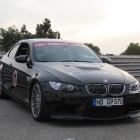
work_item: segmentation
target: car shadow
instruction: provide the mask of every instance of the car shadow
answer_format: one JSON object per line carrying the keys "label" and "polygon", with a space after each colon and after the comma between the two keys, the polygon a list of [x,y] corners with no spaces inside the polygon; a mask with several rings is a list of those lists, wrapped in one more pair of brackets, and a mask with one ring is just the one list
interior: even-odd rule
{"label": "car shadow", "polygon": [[124,118],[126,119],[110,120],[60,120],[52,119],[49,121],[44,122],[52,126],[56,126],[59,127],[57,126],[66,127],[88,127],[86,126],[91,127],[96,126],[96,127],[100,126],[98,127],[105,126],[118,126],[119,124],[119,126],[123,125],[121,126],[127,125],[125,126],[137,123],[140,123],[139,119],[137,118],[132,119],[128,118]]}
{"label": "car shadow", "polygon": [[[51,119],[48,121],[41,122],[37,122],[35,121],[36,123],[40,123],[40,125],[48,125],[56,127],[62,126],[60,127],[88,127],[86,126],[90,127],[94,127],[93,126],[97,127],[100,126],[98,127],[105,126],[122,126],[127,125],[125,126],[133,124],[140,123],[140,122],[139,118],[129,119],[131,118],[124,118],[126,119],[110,120],[63,120]],[[30,108],[29,108],[22,104],[12,99],[8,99],[10,103],[11,107],[17,109],[19,111],[23,110],[22,111],[22,115],[24,113],[32,117],[30,118],[33,119],[31,113]]]}
{"label": "car shadow", "polygon": [[22,113],[24,111],[25,112],[29,112],[30,114],[30,108],[19,102],[11,98],[9,98],[5,100],[6,103],[10,105],[10,109],[11,107],[19,110],[22,110]]}

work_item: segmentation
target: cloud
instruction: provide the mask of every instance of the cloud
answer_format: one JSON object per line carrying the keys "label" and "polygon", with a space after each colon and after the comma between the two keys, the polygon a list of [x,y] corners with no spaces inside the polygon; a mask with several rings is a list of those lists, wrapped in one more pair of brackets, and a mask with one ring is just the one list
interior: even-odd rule
{"label": "cloud", "polygon": [[84,27],[87,26],[93,26],[98,23],[103,22],[106,16],[106,13],[103,6],[104,3],[103,0],[100,1],[96,0],[95,1],[91,0],[86,0],[88,1],[82,0],[73,0],[69,1],[63,0],[54,0],[48,1],[44,0],[38,1],[40,0],[29,0],[31,1],[26,0],[22,1],[14,0],[10,1],[6,0],[0,3],[3,6],[0,10],[0,15],[1,19],[3,19],[1,23],[0,24],[1,27],[6,27],[8,22],[15,21],[15,25],[17,22],[21,25],[20,26],[24,24],[31,25],[30,27],[33,32],[33,27],[35,28],[36,24],[40,23],[46,18],[50,19],[52,22],[52,27],[56,30],[58,30],[66,26],[84,25]]}
{"label": "cloud", "polygon": [[103,54],[108,54],[106,53],[118,55],[125,51],[130,43],[132,42],[135,43],[139,43],[140,41],[139,36],[140,38],[140,33],[130,33],[128,34],[121,35],[115,36],[113,36],[102,39],[94,40],[95,41],[90,40],[89,42],[91,42],[96,45],[99,46],[100,49]]}
{"label": "cloud", "polygon": [[0,19],[1,17],[0,27],[4,28],[8,28],[9,26],[16,25],[19,30],[24,23],[30,32],[34,33],[35,31],[36,24],[42,23],[42,21],[46,18],[50,19],[52,24],[52,29],[55,31],[60,31],[63,39],[74,40],[76,41],[92,43],[100,48],[102,53],[110,53],[119,54],[123,52],[129,44],[131,42],[139,42],[140,28],[139,29],[140,23],[140,17],[139,19],[140,7],[139,9],[140,1],[138,0],[79,0],[69,0],[71,1],[63,0],[29,0],[31,1],[25,0],[24,1],[14,0],[10,1],[6,0],[1,0],[0,3],[1,6],[0,11]]}

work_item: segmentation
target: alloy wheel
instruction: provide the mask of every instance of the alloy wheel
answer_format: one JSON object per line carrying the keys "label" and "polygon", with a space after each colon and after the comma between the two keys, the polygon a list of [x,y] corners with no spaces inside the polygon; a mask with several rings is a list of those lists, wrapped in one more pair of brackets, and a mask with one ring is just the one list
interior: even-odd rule
{"label": "alloy wheel", "polygon": [[32,113],[35,118],[38,117],[39,114],[41,109],[41,94],[40,87],[36,84],[33,88],[31,96],[31,107]]}

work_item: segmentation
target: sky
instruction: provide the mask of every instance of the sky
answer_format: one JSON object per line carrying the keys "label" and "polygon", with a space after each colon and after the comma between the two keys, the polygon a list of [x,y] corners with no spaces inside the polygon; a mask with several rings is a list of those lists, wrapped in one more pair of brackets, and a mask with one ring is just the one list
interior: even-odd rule
{"label": "sky", "polygon": [[25,24],[29,32],[35,33],[36,24],[42,23],[46,17],[51,20],[51,27],[53,31],[60,31],[62,39],[71,40],[86,43],[91,43],[99,47],[102,54],[113,54],[118,55],[126,50],[128,46],[131,42],[136,43],[140,43],[140,0],[10,0],[12,1],[6,0],[0,0],[0,28],[6,29],[10,26],[15,25],[20,30],[23,24]]}

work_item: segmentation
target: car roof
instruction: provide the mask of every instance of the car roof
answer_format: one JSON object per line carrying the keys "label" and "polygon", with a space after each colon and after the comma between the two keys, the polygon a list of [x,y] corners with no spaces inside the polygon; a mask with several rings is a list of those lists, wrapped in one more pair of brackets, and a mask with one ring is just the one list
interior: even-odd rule
{"label": "car roof", "polygon": [[54,39],[40,38],[37,38],[33,39],[27,39],[19,41],[21,42],[30,42],[35,43],[48,42],[59,42],[72,43],[82,44],[84,43],[74,41],[66,40],[58,39]]}

